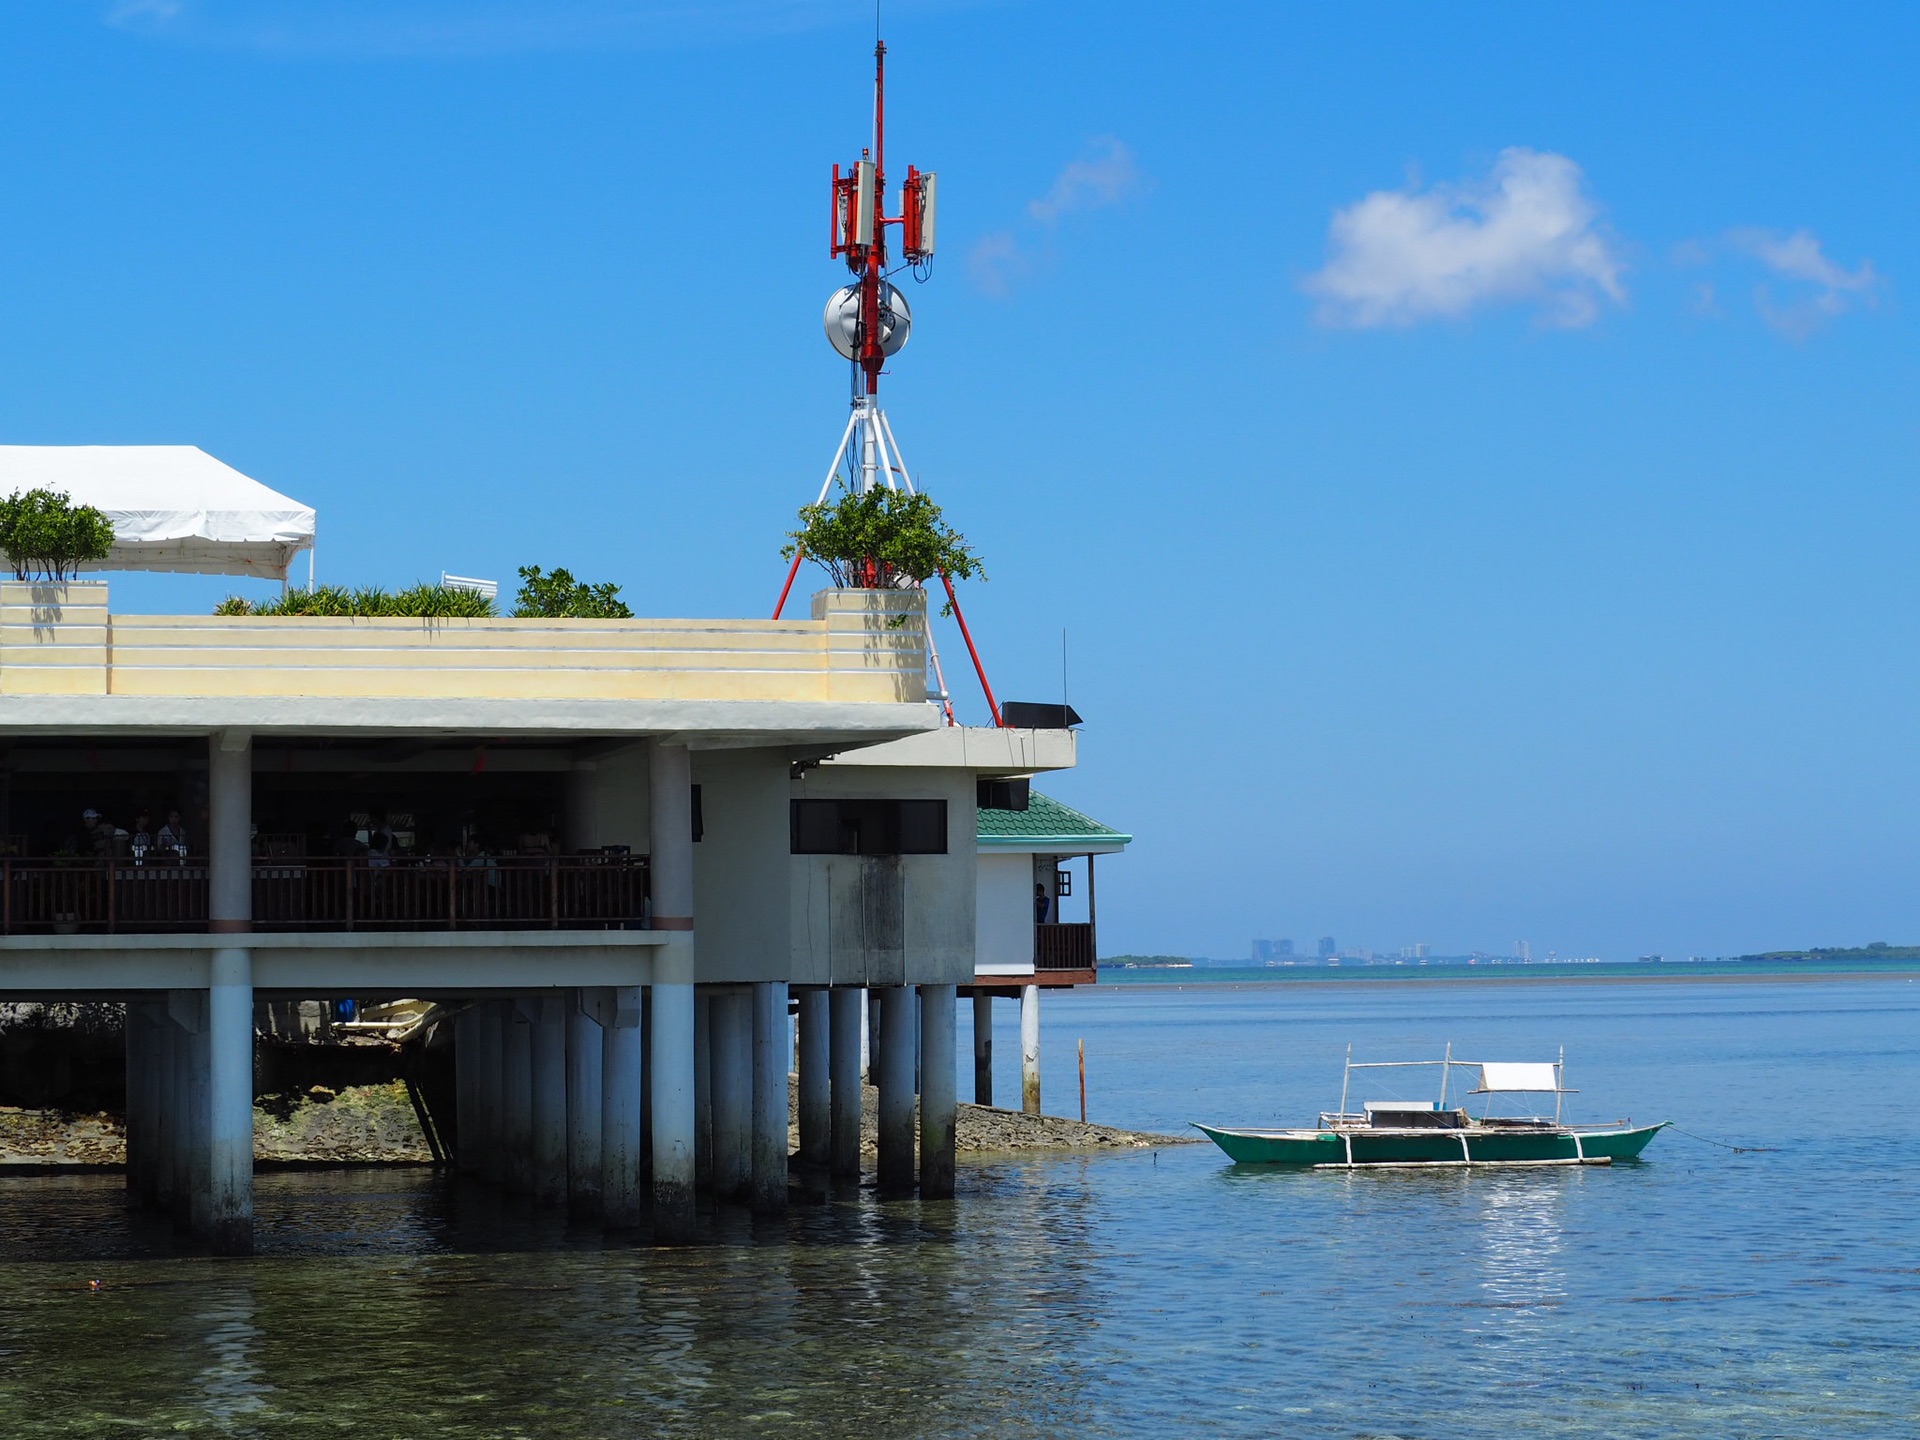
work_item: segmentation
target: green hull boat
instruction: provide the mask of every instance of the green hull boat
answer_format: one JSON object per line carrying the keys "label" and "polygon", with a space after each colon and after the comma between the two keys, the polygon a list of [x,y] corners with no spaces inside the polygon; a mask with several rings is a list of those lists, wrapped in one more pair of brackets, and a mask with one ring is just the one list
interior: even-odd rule
{"label": "green hull boat", "polygon": [[1222,1129],[1201,1124],[1195,1126],[1237,1163],[1322,1168],[1355,1168],[1384,1166],[1549,1165],[1604,1165],[1636,1158],[1667,1122],[1632,1128],[1555,1126],[1518,1128],[1485,1125],[1473,1120],[1460,1129],[1403,1129],[1378,1127],[1307,1130]]}
{"label": "green hull boat", "polygon": [[[1523,1166],[1605,1165],[1638,1158],[1653,1137],[1670,1122],[1636,1127],[1626,1120],[1609,1125],[1573,1125],[1561,1123],[1563,1097],[1577,1092],[1564,1088],[1564,1053],[1556,1062],[1471,1062],[1454,1059],[1450,1045],[1443,1061],[1353,1063],[1349,1047],[1339,1110],[1322,1114],[1315,1129],[1257,1129],[1195,1125],[1236,1163],[1308,1168]],[[1355,1070],[1403,1070],[1435,1066],[1443,1070],[1438,1101],[1379,1100],[1366,1102],[1358,1113],[1347,1110]],[[1553,1115],[1470,1115],[1465,1107],[1449,1108],[1447,1099],[1452,1073],[1461,1067],[1479,1071],[1479,1086],[1465,1095],[1489,1097],[1514,1094],[1553,1094]]]}

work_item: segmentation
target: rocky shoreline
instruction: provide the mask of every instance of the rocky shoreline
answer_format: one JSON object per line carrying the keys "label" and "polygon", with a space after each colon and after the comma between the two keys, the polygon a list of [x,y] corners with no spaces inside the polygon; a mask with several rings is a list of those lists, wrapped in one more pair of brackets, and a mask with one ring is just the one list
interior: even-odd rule
{"label": "rocky shoreline", "polygon": [[[255,1107],[255,1154],[261,1164],[425,1164],[433,1159],[403,1083],[394,1083],[329,1090],[319,1087],[298,1097],[268,1097]],[[962,1156],[1137,1150],[1192,1142],[1188,1137],[1125,1130],[1056,1116],[1038,1116],[962,1103],[958,1108],[956,1146]],[[119,1166],[125,1162],[124,1129],[118,1115],[0,1107],[0,1166],[69,1167]],[[877,1153],[877,1090],[864,1090],[862,1152],[870,1158]],[[791,1144],[798,1148],[797,1113],[790,1112]]]}

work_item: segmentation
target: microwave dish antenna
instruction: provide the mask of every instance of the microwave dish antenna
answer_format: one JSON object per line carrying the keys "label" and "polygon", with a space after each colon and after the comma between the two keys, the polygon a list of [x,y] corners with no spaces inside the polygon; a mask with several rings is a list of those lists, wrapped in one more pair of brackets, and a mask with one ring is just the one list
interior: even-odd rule
{"label": "microwave dish antenna", "polygon": [[[864,303],[860,285],[852,284],[837,290],[827,303],[823,319],[826,336],[835,351],[848,361],[857,361],[862,355],[862,322]],[[878,347],[882,357],[891,357],[904,347],[911,329],[911,313],[903,292],[883,279],[879,284],[878,306]]]}

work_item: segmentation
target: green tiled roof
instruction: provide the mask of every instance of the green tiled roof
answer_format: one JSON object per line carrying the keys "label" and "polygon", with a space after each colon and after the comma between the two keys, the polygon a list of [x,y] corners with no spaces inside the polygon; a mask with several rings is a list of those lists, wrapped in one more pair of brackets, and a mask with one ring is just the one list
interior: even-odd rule
{"label": "green tiled roof", "polygon": [[982,808],[978,812],[978,840],[984,845],[1027,846],[1046,843],[1124,845],[1131,841],[1132,835],[1119,832],[1037,791],[1031,791],[1028,810],[1018,811]]}

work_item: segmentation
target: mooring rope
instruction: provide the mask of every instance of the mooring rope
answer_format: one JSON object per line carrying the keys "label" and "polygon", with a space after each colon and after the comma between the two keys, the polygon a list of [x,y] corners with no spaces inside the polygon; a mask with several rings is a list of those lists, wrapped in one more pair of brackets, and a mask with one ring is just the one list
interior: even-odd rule
{"label": "mooring rope", "polygon": [[1740,1146],[1695,1134],[1669,1122],[1668,1128],[1673,1129],[1676,1133],[1698,1141],[1729,1150],[1734,1153],[1777,1153],[1780,1147],[1766,1146]]}

